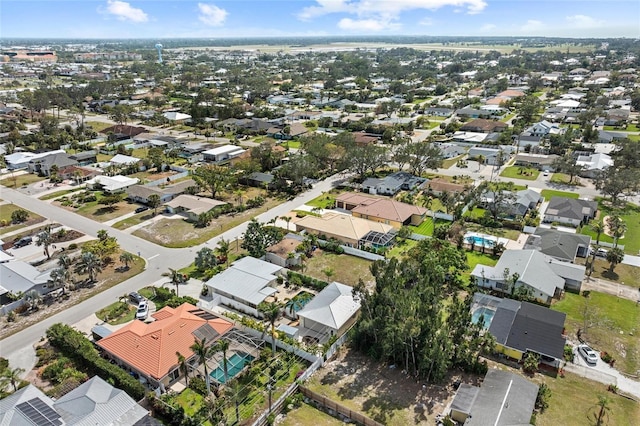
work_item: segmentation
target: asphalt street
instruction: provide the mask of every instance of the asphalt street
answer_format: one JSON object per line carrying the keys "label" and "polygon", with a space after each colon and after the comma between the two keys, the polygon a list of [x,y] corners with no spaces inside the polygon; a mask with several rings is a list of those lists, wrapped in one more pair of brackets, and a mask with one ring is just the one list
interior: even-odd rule
{"label": "asphalt street", "polygon": [[[214,248],[222,236],[227,240],[241,238],[247,226],[246,222],[198,246],[180,249],[173,249],[162,247],[137,237],[109,227],[51,204],[10,189],[2,187],[1,198],[39,214],[59,223],[78,230],[88,235],[97,236],[97,232],[102,229],[107,229],[112,236],[116,237],[122,249],[138,254],[146,260],[147,266],[143,272],[120,284],[109,289],[19,332],[0,341],[0,356],[7,358],[13,367],[19,367],[29,371],[35,364],[35,352],[32,346],[41,339],[49,327],[56,323],[74,324],[98,310],[118,299],[121,295],[137,290],[162,278],[161,274],[171,268],[177,269],[186,266],[194,260],[196,252],[204,246]],[[284,215],[297,207],[331,189],[337,182],[345,179],[346,175],[336,175],[314,185],[314,187],[291,200],[281,204],[256,217],[259,221],[266,222]]]}

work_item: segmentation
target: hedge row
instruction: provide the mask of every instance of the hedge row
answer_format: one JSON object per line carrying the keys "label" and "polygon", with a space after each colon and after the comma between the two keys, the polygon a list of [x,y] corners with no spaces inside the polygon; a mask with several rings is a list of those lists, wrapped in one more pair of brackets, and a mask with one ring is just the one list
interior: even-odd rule
{"label": "hedge row", "polygon": [[101,357],[98,351],[88,339],[81,333],[67,325],[58,323],[50,327],[46,333],[50,343],[54,347],[58,350],[65,356],[75,361],[79,369],[84,371],[90,376],[98,375],[99,376],[116,387],[123,390],[129,394],[134,400],[139,401],[145,396],[145,388],[141,383],[118,366]]}
{"label": "hedge row", "polygon": [[287,273],[288,281],[294,285],[299,284],[317,291],[320,291],[325,288],[328,284],[327,282],[313,278],[309,276],[296,273],[297,272],[289,271]]}

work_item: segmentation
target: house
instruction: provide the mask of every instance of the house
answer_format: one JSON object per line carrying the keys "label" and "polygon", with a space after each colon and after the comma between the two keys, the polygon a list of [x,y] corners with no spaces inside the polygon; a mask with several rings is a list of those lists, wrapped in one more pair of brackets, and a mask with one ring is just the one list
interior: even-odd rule
{"label": "house", "polygon": [[65,425],[120,425],[124,426],[128,425],[139,426],[161,425],[161,423],[150,417],[149,412],[122,390],[115,388],[98,376],[95,376],[53,402],[53,409],[60,415]]}
{"label": "house", "polygon": [[531,167],[543,171],[554,171],[553,163],[560,157],[554,154],[549,155],[539,154],[532,154],[520,153],[515,156],[514,165],[517,166]]}
{"label": "house", "polygon": [[456,116],[463,118],[485,118],[491,116],[491,111],[484,110],[467,107],[457,110]]}
{"label": "house", "polygon": [[62,416],[57,412],[53,408],[54,401],[34,385],[29,384],[14,393],[0,400],[0,425],[7,425],[34,426],[45,425],[63,425]]}
{"label": "house", "polygon": [[443,158],[446,159],[457,157],[461,155],[466,154],[466,149],[456,144],[451,143],[447,143],[433,142],[434,145],[439,148]]}
{"label": "house", "polygon": [[76,161],[78,166],[83,166],[92,164],[97,163],[97,153],[93,150],[88,150],[90,151],[85,151],[73,154],[69,156],[71,159]]}
{"label": "house", "polygon": [[178,112],[173,111],[175,112],[167,112],[163,113],[163,116],[166,120],[177,123],[183,123],[192,118],[191,115]]}
{"label": "house", "polygon": [[271,296],[275,296],[279,292],[276,288],[279,280],[284,276],[284,270],[281,266],[251,257],[244,257],[232,263],[230,267],[208,280],[205,284],[220,304],[228,306],[239,311],[262,319],[262,314],[258,313],[257,306]]}
{"label": "house", "polygon": [[535,123],[524,131],[523,133],[529,136],[535,136],[543,138],[552,135],[556,135],[563,134],[566,129],[562,128],[557,124],[544,120],[537,123]]}
{"label": "house", "polygon": [[[550,304],[552,299],[559,297],[564,288],[574,291],[580,289],[585,270],[584,266],[558,261],[534,249],[525,250],[506,250],[494,267],[480,264],[476,265],[471,274],[476,280],[478,287],[487,288],[504,293],[511,293],[520,287],[527,287],[533,298],[544,304]],[[517,276],[517,280],[514,286],[511,280]]]}
{"label": "house", "polygon": [[242,148],[234,145],[225,145],[210,149],[202,152],[204,160],[216,164],[221,165],[227,163],[232,159],[240,155],[246,151]]}
{"label": "house", "polygon": [[135,165],[140,164],[142,160],[139,158],[122,154],[117,154],[109,160],[109,164],[114,165],[120,167],[126,167]]}
{"label": "house", "polygon": [[429,193],[436,195],[440,195],[444,192],[455,193],[461,193],[466,192],[467,188],[465,185],[454,183],[440,178],[436,178],[425,183],[425,187]]}
{"label": "house", "polygon": [[381,237],[380,243],[376,243],[377,246],[384,247],[391,245],[395,237],[395,234],[393,226],[344,214],[334,212],[330,212],[318,217],[313,215],[309,215],[294,221],[297,231],[304,231],[329,239],[333,238],[348,246],[355,247],[367,246],[370,238],[376,236]]}
{"label": "house", "polygon": [[453,142],[457,142],[474,145],[484,142],[488,137],[488,135],[484,133],[473,132],[469,132],[457,131],[452,135],[451,139]]}
{"label": "house", "polygon": [[512,214],[515,216],[522,216],[526,215],[529,210],[537,208],[538,204],[542,201],[543,198],[540,193],[531,189],[526,189],[515,192],[515,201],[512,207]]}
{"label": "house", "polygon": [[597,173],[606,169],[614,164],[614,160],[608,155],[603,153],[592,153],[594,154],[582,155],[578,156],[575,164],[582,167],[582,171],[580,172],[580,176],[588,178],[594,178],[597,174]]}
{"label": "house", "polygon": [[76,160],[71,158],[67,153],[53,153],[45,156],[32,159],[28,162],[28,169],[30,173],[35,173],[41,176],[50,177],[53,168],[59,169],[79,164]]}
{"label": "house", "polygon": [[557,222],[561,224],[567,224],[576,227],[588,223],[591,219],[595,218],[598,206],[597,202],[593,201],[578,199],[574,199],[563,197],[552,197],[543,217],[543,221],[548,223]]}
{"label": "house", "polygon": [[371,194],[375,194],[386,195],[392,196],[396,194],[401,190],[403,182],[402,180],[391,176],[387,176],[383,178],[369,178],[365,179],[361,185],[362,192],[367,192]]}
{"label": "house", "polygon": [[501,132],[509,126],[507,124],[499,121],[478,118],[464,124],[459,130],[465,132],[486,133]]}
{"label": "house", "polygon": [[332,336],[341,336],[355,323],[360,307],[360,303],[354,296],[352,287],[336,282],[332,282],[321,291],[296,314],[300,320],[299,331],[301,337],[311,337],[317,339],[319,343],[324,343],[329,340]]}
{"label": "house", "polygon": [[122,175],[110,176],[100,175],[91,179],[86,182],[87,186],[107,192],[112,194],[124,192],[127,188],[136,184],[139,182],[139,178],[130,178]]}
{"label": "house", "polygon": [[266,249],[265,260],[269,262],[285,268],[299,265],[301,262],[299,253],[296,252],[296,249],[302,242],[293,238],[285,238],[281,241],[271,246]]}
{"label": "house", "polygon": [[492,368],[486,374],[480,387],[472,386],[464,383],[459,386],[452,402],[450,414],[451,419],[466,426],[484,426],[488,425],[501,426],[524,425],[530,424],[538,393],[538,386],[519,375],[510,372]]}
{"label": "house", "polygon": [[449,108],[448,108],[429,107],[424,110],[424,114],[429,116],[442,117],[448,117],[452,115],[453,114],[453,110]]}
{"label": "house", "polygon": [[379,142],[380,138],[378,135],[368,134],[364,132],[353,132],[352,135],[356,144],[356,145],[363,146],[374,144],[376,144]]}
{"label": "house", "polygon": [[0,263],[0,305],[8,303],[11,301],[8,297],[10,292],[14,295],[25,294],[35,290],[40,296],[50,292],[49,283],[51,270],[44,272],[40,271],[30,264],[23,261],[16,260]]}
{"label": "house", "polygon": [[66,180],[72,180],[76,183],[79,184],[102,174],[101,169],[82,167],[73,165],[71,166],[63,167],[58,171],[58,175],[61,179]]}
{"label": "house", "polygon": [[128,139],[132,138],[142,133],[148,132],[146,128],[140,126],[140,127],[128,125],[114,125],[104,129],[99,132],[106,135],[110,134],[127,136],[125,137]]}
{"label": "house", "polygon": [[277,126],[269,128],[266,132],[266,135],[275,139],[282,140],[290,140],[304,135],[308,133],[309,129],[302,123],[297,122],[289,125],[288,128],[289,128],[288,132],[284,131],[286,126]]}
{"label": "house", "polygon": [[271,173],[257,172],[253,172],[247,176],[240,179],[241,183],[251,186],[261,188],[273,188],[275,181],[275,175]]}
{"label": "house", "polygon": [[400,202],[387,198],[375,197],[357,193],[344,193],[336,197],[336,208],[350,211],[354,217],[365,219],[393,226],[394,228],[398,229],[406,225],[411,225],[418,226],[423,222],[427,212],[427,209],[409,204]]}
{"label": "house", "polygon": [[524,249],[536,249],[546,255],[565,262],[574,262],[576,257],[587,258],[591,241],[591,237],[587,235],[571,233],[549,228],[538,227],[532,235],[528,236]]}
{"label": "house", "polygon": [[616,132],[600,130],[598,133],[598,143],[612,143],[619,140],[623,140],[627,138],[629,134],[622,132]]}
{"label": "house", "polygon": [[13,154],[5,155],[5,160],[8,170],[15,170],[24,169],[28,168],[31,161],[35,161],[47,156],[54,154],[65,154],[65,150],[54,150],[41,153],[25,152],[14,152]]}
{"label": "house", "polygon": [[202,310],[188,303],[184,303],[176,308],[166,306],[151,315],[156,321],[148,323],[135,320],[96,342],[106,357],[113,360],[119,365],[137,375],[152,388],[169,387],[181,377],[176,352],[180,352],[191,367],[199,363],[191,347],[196,340],[202,340],[203,335],[207,337],[207,342],[212,344],[233,327],[231,323]]}
{"label": "house", "polygon": [[134,185],[126,189],[127,199],[136,202],[146,204],[148,203],[148,197],[153,194],[155,194],[159,196],[162,203],[165,203],[186,192],[192,189],[197,189],[198,187],[197,183],[191,179],[181,181],[164,187],[147,185]]}
{"label": "house", "polygon": [[531,136],[523,132],[518,136],[517,141],[519,148],[524,148],[525,152],[529,152],[531,148],[535,148],[539,146],[542,142],[542,138],[537,136]]}
{"label": "house", "polygon": [[172,200],[166,203],[166,210],[171,214],[181,214],[191,221],[196,221],[199,215],[210,211],[216,207],[227,204],[225,202],[208,198],[185,194],[180,194]]}
{"label": "house", "polygon": [[475,146],[470,148],[468,152],[468,158],[477,158],[481,155],[484,159],[484,164],[489,165],[499,165],[500,163],[505,164],[509,160],[510,154],[510,150],[506,150],[501,147],[487,146]]}

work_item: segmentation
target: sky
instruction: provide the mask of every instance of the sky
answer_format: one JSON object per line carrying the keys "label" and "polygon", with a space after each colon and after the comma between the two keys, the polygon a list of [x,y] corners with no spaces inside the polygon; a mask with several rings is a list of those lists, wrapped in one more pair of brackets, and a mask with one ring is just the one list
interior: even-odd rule
{"label": "sky", "polygon": [[220,0],[213,1],[163,0],[2,0],[0,6],[0,38],[201,38],[300,36],[381,35],[473,36],[509,36],[586,37],[640,37],[640,1],[634,0],[354,0]]}

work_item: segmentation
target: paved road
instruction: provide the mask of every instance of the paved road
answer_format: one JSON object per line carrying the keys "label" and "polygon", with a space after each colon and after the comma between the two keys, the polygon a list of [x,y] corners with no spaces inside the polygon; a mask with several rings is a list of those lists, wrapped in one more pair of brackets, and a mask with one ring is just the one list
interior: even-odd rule
{"label": "paved road", "polygon": [[[109,233],[117,238],[122,248],[133,253],[139,253],[147,261],[147,268],[140,274],[89,299],[0,341],[0,356],[9,359],[13,367],[21,367],[28,371],[33,367],[35,360],[33,344],[39,341],[48,327],[59,322],[69,324],[73,324],[90,315],[98,309],[115,301],[123,294],[137,290],[154,282],[161,278],[161,274],[171,267],[175,269],[183,267],[191,263],[195,257],[195,253],[204,246],[214,247],[222,236],[229,241],[241,237],[247,226],[246,222],[196,247],[177,249],[164,248],[137,237],[112,228],[45,202],[3,187],[2,192],[2,199],[6,200],[46,217],[54,221],[78,230],[88,235],[96,236],[98,230],[108,228]],[[310,200],[331,189],[337,182],[346,179],[345,175],[336,175],[315,185],[311,190],[301,194],[292,200],[279,205],[256,217],[259,221],[265,222],[283,215]]]}

